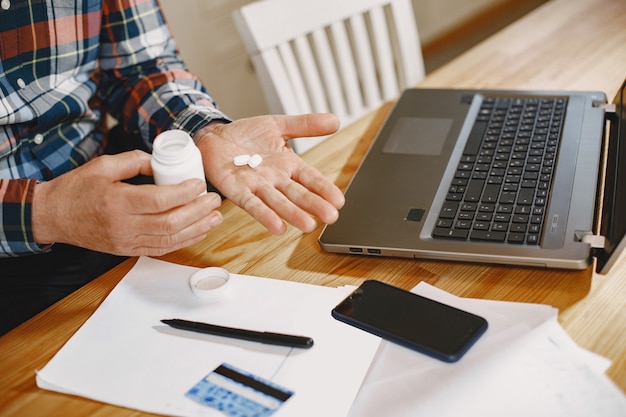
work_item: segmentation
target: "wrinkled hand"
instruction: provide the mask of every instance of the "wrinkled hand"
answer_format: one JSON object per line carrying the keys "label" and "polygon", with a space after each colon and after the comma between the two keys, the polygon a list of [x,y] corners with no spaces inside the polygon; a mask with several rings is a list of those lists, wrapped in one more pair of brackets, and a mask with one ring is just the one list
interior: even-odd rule
{"label": "wrinkled hand", "polygon": [[[342,192],[316,169],[306,163],[287,145],[287,140],[294,138],[329,135],[338,129],[338,118],[329,114],[311,114],[299,116],[262,116],[238,120],[229,124],[212,123],[198,132],[194,138],[202,153],[207,179],[229,199],[249,213],[274,234],[281,234],[287,229],[284,220],[305,232],[311,232],[317,225],[316,218],[327,224],[336,222],[339,210],[345,202]],[[233,164],[233,157],[244,154],[260,154],[264,160],[256,169],[246,166],[238,167]]]}
{"label": "wrinkled hand", "polygon": [[132,178],[139,174],[152,175],[149,154],[139,151],[133,151],[112,156],[106,155],[98,157],[84,165],[55,179],[36,186],[33,203],[33,232],[36,241],[42,243],[66,243],[98,251],[127,256],[142,255],[158,256],[195,243],[205,238],[206,232],[222,222],[222,216],[216,209],[221,205],[221,198],[215,193],[209,193],[199,196],[207,187],[202,180],[189,180],[174,186],[138,185],[127,184],[120,181]]}

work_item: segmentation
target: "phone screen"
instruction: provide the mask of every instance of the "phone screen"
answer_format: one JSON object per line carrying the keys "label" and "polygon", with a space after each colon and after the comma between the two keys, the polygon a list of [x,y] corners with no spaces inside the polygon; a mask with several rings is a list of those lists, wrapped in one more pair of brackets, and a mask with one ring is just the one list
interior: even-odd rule
{"label": "phone screen", "polygon": [[457,361],[486,330],[487,322],[484,318],[415,294],[376,280],[367,280],[332,310],[333,317],[339,320],[404,346],[448,362]]}

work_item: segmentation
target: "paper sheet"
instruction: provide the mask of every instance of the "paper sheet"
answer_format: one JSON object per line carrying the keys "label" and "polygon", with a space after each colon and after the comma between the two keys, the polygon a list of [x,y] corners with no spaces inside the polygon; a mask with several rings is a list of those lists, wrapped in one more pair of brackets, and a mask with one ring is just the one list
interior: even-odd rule
{"label": "paper sheet", "polygon": [[[330,311],[353,287],[330,288],[234,274],[230,296],[216,303],[209,303],[192,295],[188,287],[188,277],[198,269],[140,257],[138,262],[85,324],[38,374],[37,383],[42,388],[69,393],[122,406],[160,414],[188,416],[224,416],[214,410],[195,403],[184,396],[185,392],[221,363],[226,362],[292,390],[296,393],[277,411],[276,416],[405,416],[434,415],[441,417],[464,415],[481,416],[626,417],[626,397],[604,374],[610,361],[578,347],[557,323],[557,309],[543,305],[460,298],[421,282],[413,292],[480,315],[489,321],[489,330],[458,363],[447,364],[380,339],[332,319]],[[306,335],[316,339],[312,350],[298,350],[191,333],[184,335],[159,323],[163,318],[181,318],[237,327]]]}
{"label": "paper sheet", "polygon": [[[141,257],[135,266],[111,293],[94,314],[43,369],[37,373],[37,385],[42,388],[73,394],[112,404],[159,414],[187,416],[218,415],[215,411],[185,397],[185,392],[224,361],[296,392],[277,412],[275,416],[346,416],[380,342],[378,338],[334,320],[330,314],[331,309],[354,288],[332,288],[233,274],[227,298],[210,303],[192,295],[188,285],[189,276],[198,269]],[[315,345],[308,350],[274,346],[176,330],[161,324],[160,319],[179,318],[247,329],[305,335],[315,338]]]}
{"label": "paper sheet", "polygon": [[413,292],[485,317],[489,323],[488,330],[459,362],[452,364],[444,363],[385,341],[381,345],[350,414],[359,417],[388,415],[393,416],[427,416],[450,417],[456,416],[561,417],[591,416],[626,417],[626,397],[604,373],[610,362],[578,347],[563,330],[557,321],[557,309],[543,305],[460,298],[421,282]]}

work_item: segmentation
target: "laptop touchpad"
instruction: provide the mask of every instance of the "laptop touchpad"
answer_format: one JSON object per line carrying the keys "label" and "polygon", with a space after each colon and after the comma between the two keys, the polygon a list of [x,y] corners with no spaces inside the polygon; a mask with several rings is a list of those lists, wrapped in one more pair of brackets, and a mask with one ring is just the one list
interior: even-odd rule
{"label": "laptop touchpad", "polygon": [[441,153],[450,129],[452,125],[453,119],[447,118],[402,117],[397,120],[388,139],[385,143],[383,149],[383,153],[400,154],[427,155],[438,155]]}

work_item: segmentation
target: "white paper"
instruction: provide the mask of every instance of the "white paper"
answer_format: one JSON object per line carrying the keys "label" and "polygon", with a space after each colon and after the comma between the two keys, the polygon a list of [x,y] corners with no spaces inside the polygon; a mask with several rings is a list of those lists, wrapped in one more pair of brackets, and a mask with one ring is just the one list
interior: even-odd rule
{"label": "white paper", "polygon": [[[214,415],[214,411],[185,397],[185,393],[206,375],[225,362],[296,392],[277,412],[275,416],[346,416],[380,342],[378,338],[334,320],[330,310],[351,291],[351,287],[333,288],[233,274],[225,297],[216,302],[209,302],[193,295],[188,284],[189,277],[198,269],[141,257],[135,266],[111,293],[94,314],[37,375],[37,384],[41,388],[73,394],[116,405],[159,414],[187,416]],[[312,349],[294,349],[171,329],[159,320],[177,318],[248,329],[311,336],[316,341]]]}
{"label": "white paper", "polygon": [[460,298],[421,282],[413,292],[482,316],[488,320],[489,329],[459,362],[451,364],[442,362],[385,341],[381,345],[352,409],[350,415],[360,417],[388,415],[393,416],[452,416],[565,417],[588,416],[626,417],[626,397],[603,372],[608,366],[608,361],[577,346],[557,323],[557,309],[544,305]]}

